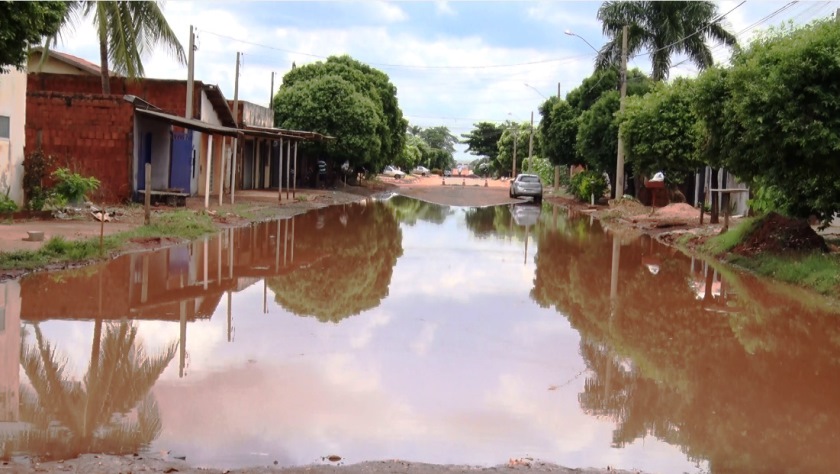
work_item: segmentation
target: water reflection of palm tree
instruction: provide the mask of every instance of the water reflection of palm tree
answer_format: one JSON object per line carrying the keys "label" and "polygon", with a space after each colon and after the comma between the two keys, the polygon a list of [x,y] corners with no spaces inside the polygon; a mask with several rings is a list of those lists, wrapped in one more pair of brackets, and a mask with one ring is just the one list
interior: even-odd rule
{"label": "water reflection of palm tree", "polygon": [[156,356],[147,356],[141,345],[136,342],[137,329],[134,324],[125,321],[106,326],[104,336],[100,340],[101,323],[95,329],[90,367],[82,382],[68,380],[64,372],[66,363],[44,337],[38,324],[34,324],[35,344],[22,347],[21,363],[34,389],[34,394],[21,394],[23,420],[31,423],[31,429],[17,436],[13,443],[17,449],[25,451],[41,451],[47,448],[51,457],[71,456],[86,452],[101,452],[120,453],[133,452],[154,440],[160,434],[161,424],[157,403],[149,392],[174,356],[178,343],[172,343]]}

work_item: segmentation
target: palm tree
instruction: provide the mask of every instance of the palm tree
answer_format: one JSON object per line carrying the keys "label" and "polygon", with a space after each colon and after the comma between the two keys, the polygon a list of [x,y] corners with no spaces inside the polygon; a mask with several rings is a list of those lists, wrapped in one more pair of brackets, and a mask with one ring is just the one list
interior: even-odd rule
{"label": "palm tree", "polygon": [[650,53],[653,67],[652,78],[658,81],[666,79],[669,73],[672,54],[683,53],[702,70],[713,66],[713,58],[707,41],[721,42],[729,46],[736,46],[736,37],[721,24],[716,5],[710,1],[607,1],[599,8],[597,17],[602,23],[603,33],[612,39],[601,48],[596,61],[597,69],[604,69],[619,63],[621,55],[622,29],[625,25],[629,25],[628,38],[628,56],[633,56],[646,50]]}
{"label": "palm tree", "polygon": [[[116,72],[131,78],[144,77],[142,57],[153,50],[155,46],[162,45],[172,53],[181,64],[187,63],[184,50],[165,18],[157,1],[132,1],[120,0],[118,1],[69,1],[62,29],[72,28],[79,19],[92,15],[94,25],[98,33],[103,94],[110,94],[109,65]],[[56,40],[55,36],[47,40],[47,50]]]}

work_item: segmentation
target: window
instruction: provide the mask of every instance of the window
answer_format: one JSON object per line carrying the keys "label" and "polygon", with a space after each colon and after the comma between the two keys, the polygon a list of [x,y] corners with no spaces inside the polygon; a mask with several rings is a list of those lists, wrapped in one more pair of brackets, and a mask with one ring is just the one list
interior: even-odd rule
{"label": "window", "polygon": [[0,115],[0,138],[10,139],[10,117],[6,116]]}

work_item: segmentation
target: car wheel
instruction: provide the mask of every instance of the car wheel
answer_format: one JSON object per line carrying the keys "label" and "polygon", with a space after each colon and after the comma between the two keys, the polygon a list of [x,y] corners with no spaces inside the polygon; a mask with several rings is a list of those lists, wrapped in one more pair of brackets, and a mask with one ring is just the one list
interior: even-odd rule
{"label": "car wheel", "polygon": [[511,189],[509,192],[509,196],[512,198],[515,198],[516,197],[513,191]]}

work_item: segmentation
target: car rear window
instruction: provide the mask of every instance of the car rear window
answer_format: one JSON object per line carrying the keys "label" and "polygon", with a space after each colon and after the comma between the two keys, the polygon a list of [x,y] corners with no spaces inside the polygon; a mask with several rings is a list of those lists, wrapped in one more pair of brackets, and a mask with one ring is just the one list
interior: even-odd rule
{"label": "car rear window", "polygon": [[520,180],[521,182],[532,183],[536,183],[540,182],[540,181],[539,177],[535,176],[520,176]]}

